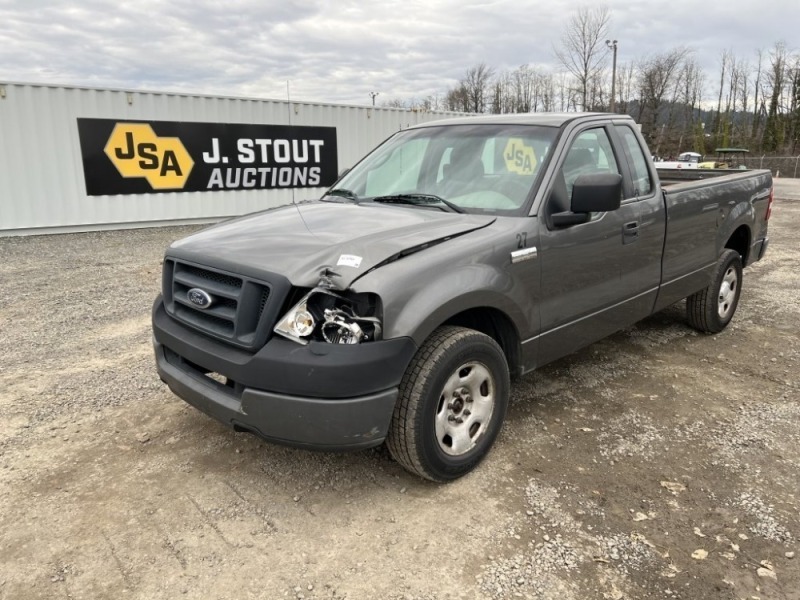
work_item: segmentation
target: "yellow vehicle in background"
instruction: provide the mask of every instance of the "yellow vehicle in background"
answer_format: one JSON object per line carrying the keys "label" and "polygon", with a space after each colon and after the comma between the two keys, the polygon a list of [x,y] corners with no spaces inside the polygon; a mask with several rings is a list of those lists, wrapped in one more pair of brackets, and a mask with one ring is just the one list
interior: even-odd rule
{"label": "yellow vehicle in background", "polygon": [[698,164],[698,168],[705,169],[747,169],[746,160],[746,156],[750,151],[742,148],[718,148],[714,151],[718,154],[715,161],[706,161]]}

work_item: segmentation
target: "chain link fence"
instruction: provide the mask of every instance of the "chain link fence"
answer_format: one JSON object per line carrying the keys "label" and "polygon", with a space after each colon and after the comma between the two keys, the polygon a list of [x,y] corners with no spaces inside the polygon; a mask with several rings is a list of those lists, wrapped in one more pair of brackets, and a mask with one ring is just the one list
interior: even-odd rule
{"label": "chain link fence", "polygon": [[771,156],[748,156],[746,163],[748,167],[752,168],[767,169],[771,170],[774,177],[781,177],[796,178],[800,177],[800,156],[779,157]]}

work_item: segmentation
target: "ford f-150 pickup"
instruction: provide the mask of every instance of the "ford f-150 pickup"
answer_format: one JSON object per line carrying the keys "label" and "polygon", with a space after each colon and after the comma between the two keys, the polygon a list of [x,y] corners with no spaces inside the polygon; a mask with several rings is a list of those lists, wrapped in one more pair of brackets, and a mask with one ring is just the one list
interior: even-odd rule
{"label": "ford f-150 pickup", "polygon": [[686,298],[688,324],[704,332],[719,332],[732,320],[742,290],[742,269],[765,255],[772,196],[770,171],[741,171],[693,181],[660,182],[639,129],[630,118],[615,114],[583,114],[468,117],[429,123],[398,132],[365,157],[318,200],[300,202],[224,222],[170,245],[163,262],[163,288],[153,307],[154,346],[159,375],[179,397],[227,425],[278,443],[318,449],[360,449],[386,443],[393,457],[407,470],[434,481],[450,481],[472,470],[488,452],[502,426],[510,394],[510,381]]}

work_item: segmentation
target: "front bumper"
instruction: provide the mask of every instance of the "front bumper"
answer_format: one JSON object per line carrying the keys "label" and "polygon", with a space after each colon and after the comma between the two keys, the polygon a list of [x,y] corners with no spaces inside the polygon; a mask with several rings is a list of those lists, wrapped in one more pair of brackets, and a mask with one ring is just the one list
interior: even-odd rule
{"label": "front bumper", "polygon": [[[154,346],[158,374],[174,393],[190,404],[230,427],[251,432],[269,441],[312,449],[339,450],[359,449],[378,445],[386,438],[402,375],[417,349],[410,337],[351,346],[311,343],[304,346],[275,336],[258,352],[251,354],[210,339],[177,322],[167,315],[159,296],[153,310]],[[205,374],[216,373],[226,378],[224,383]]]}

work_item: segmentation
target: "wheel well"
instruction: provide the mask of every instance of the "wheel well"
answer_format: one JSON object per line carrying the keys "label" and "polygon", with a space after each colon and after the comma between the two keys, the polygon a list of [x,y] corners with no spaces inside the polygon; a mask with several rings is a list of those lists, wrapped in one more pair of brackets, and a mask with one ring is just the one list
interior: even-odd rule
{"label": "wheel well", "polygon": [[748,264],[748,256],[750,248],[750,233],[748,227],[744,225],[740,225],[729,238],[725,245],[725,248],[735,250],[741,257],[742,266]]}
{"label": "wheel well", "polygon": [[519,336],[515,327],[509,317],[500,310],[488,307],[480,307],[461,312],[449,318],[443,325],[455,325],[470,328],[485,334],[494,339],[504,352],[509,368],[510,373],[512,377],[518,377],[521,371],[521,353]]}

